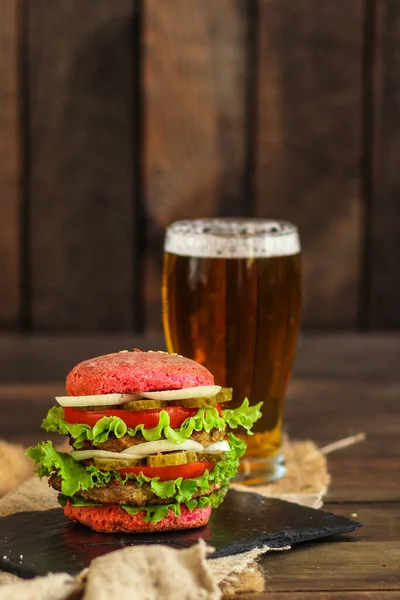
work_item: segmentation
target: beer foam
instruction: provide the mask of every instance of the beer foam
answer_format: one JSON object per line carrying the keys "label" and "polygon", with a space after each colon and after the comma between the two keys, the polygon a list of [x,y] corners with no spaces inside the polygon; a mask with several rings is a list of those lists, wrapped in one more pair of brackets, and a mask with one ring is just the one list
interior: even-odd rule
{"label": "beer foam", "polygon": [[216,219],[201,219],[178,221],[167,228],[164,246],[166,252],[182,256],[189,256],[205,258],[263,258],[294,255],[300,253],[300,243],[297,228],[289,222],[259,219]]}

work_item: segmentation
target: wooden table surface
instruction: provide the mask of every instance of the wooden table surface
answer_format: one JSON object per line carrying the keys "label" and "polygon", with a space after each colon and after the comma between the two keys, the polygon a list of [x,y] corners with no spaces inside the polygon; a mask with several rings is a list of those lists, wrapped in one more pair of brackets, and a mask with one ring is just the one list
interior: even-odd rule
{"label": "wooden table surface", "polygon": [[[311,438],[322,445],[361,431],[366,433],[367,441],[334,453],[327,459],[333,481],[325,504],[326,509],[348,516],[355,513],[364,526],[356,532],[330,541],[302,544],[288,552],[267,554],[261,563],[266,577],[266,592],[248,596],[256,600],[308,599],[321,600],[400,600],[400,337],[393,335],[305,335],[301,340],[293,379],[288,392],[285,417],[286,429],[292,438]],[[127,337],[89,338],[31,338],[1,337],[0,343],[0,438],[29,444],[38,441],[43,435],[39,425],[55,394],[63,390],[62,377],[74,363],[83,358],[107,351],[134,347],[163,347],[157,338],[147,340]]]}

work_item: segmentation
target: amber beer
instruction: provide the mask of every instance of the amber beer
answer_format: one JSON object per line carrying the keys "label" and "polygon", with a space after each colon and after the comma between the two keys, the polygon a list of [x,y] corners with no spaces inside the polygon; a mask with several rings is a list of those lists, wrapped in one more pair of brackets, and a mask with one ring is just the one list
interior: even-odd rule
{"label": "amber beer", "polygon": [[247,479],[256,481],[277,479],[283,472],[281,447],[282,435],[282,406],[296,348],[301,316],[301,281],[300,246],[297,228],[286,222],[251,219],[243,220],[215,219],[176,222],[166,230],[162,293],[163,299],[163,322],[168,350],[190,357],[203,364],[214,373],[216,383],[234,388],[233,406],[239,406],[247,396],[252,404],[263,401],[262,417],[253,428],[255,435],[247,439],[248,449],[241,469],[247,469]]}

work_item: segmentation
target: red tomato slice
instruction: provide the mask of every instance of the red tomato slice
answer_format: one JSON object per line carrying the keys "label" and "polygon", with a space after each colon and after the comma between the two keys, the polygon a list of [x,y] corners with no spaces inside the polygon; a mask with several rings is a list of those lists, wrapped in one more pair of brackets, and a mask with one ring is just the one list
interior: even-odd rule
{"label": "red tomato slice", "polygon": [[122,474],[127,474],[132,473],[138,475],[142,472],[146,477],[159,477],[161,481],[174,480],[180,477],[187,479],[195,478],[203,474],[207,468],[210,472],[216,463],[203,461],[205,462],[197,462],[175,466],[159,467],[141,466],[122,469],[117,470]]}
{"label": "red tomato slice", "polygon": [[[85,424],[93,427],[102,417],[117,416],[123,420],[127,426],[133,428],[138,425],[143,424],[146,429],[154,428],[158,425],[160,409],[140,411],[131,411],[117,408],[115,409],[88,411],[71,407],[64,407],[64,416],[66,421],[73,424]],[[166,411],[170,418],[170,427],[175,428],[180,426],[184,420],[197,414],[199,408],[189,408],[177,406],[168,406],[162,409]]]}

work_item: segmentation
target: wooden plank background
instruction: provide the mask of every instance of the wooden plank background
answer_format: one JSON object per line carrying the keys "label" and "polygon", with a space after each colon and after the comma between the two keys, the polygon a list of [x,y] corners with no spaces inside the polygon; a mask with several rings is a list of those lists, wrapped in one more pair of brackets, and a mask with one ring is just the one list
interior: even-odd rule
{"label": "wooden plank background", "polygon": [[333,2],[274,0],[117,0],[57,0],[0,0],[0,330],[40,332],[160,332],[160,277],[164,228],[173,220],[186,217],[249,215],[287,218],[299,224],[304,252],[304,328],[313,329],[399,328],[400,291],[397,262],[400,249],[399,171],[400,147],[397,124],[399,117],[400,8],[395,0],[340,0]]}
{"label": "wooden plank background", "polygon": [[302,238],[305,306],[304,326],[335,327],[353,327],[357,321],[360,236],[362,201],[360,197],[361,120],[360,115],[362,93],[361,68],[362,61],[363,11],[362,0],[338,0],[334,2],[277,0],[260,3],[257,115],[256,184],[255,206],[257,215],[285,218],[298,224]]}
{"label": "wooden plank background", "polygon": [[19,70],[20,48],[20,30],[19,26],[20,6],[18,1],[0,0],[0,328],[10,329],[18,327],[20,304],[19,294],[20,290],[20,232],[19,228],[20,220],[21,168],[22,161],[21,148],[20,95],[20,74]]}
{"label": "wooden plank background", "polygon": [[373,328],[396,328],[400,322],[399,311],[394,307],[399,306],[400,296],[399,258],[400,252],[400,178],[399,174],[400,154],[400,19],[400,4],[394,0],[388,0],[384,2],[377,2],[374,21],[376,38],[372,81],[374,97],[373,108],[372,157],[373,179],[370,212],[371,246],[370,252],[371,266],[371,290],[370,321]]}
{"label": "wooden plank background", "polygon": [[133,22],[134,0],[88,0],[83,3],[79,0],[30,0],[28,4],[29,84],[30,202],[31,210],[30,248],[31,270],[31,326],[34,331],[103,330],[129,330],[133,328],[135,277],[133,270],[133,241],[135,233],[133,185],[134,170],[133,151]]}

